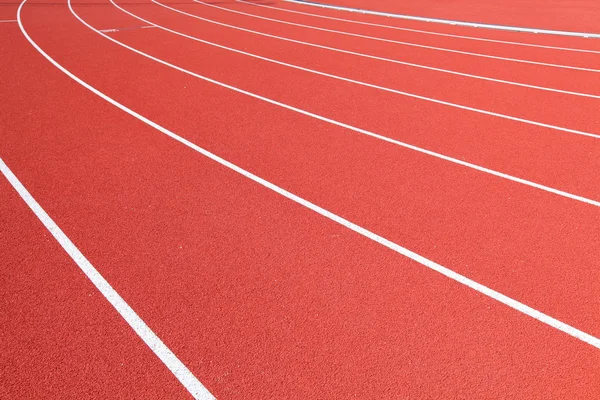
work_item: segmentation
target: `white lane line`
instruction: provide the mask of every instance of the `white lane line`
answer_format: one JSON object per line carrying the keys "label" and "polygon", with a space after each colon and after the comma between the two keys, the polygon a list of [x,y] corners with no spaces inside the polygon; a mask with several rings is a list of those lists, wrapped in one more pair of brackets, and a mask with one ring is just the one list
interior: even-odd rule
{"label": "white lane line", "polygon": [[13,22],[17,22],[17,20],[0,20],[0,23],[6,23]]}
{"label": "white lane line", "polygon": [[326,4],[302,0],[282,0],[287,2],[336,10],[354,12],[363,14],[381,16],[425,22],[430,22],[454,25],[479,28],[483,28],[512,31],[515,32],[537,33],[565,36],[570,36],[586,38],[600,38],[600,34],[594,33],[554,30],[511,26],[460,21],[442,19],[407,15],[374,11]]}
{"label": "white lane line", "polygon": [[[417,68],[422,69],[475,79],[533,89],[589,98],[600,99],[600,95],[564,90],[547,87],[533,85],[465,73],[413,63],[356,52],[346,50],[288,38],[269,34],[240,27],[209,19],[174,8],[155,0],[150,0],[163,7],[187,16],[201,20],[210,23],[253,34],[289,42],[355,56]],[[168,31],[178,34],[176,31],[170,30]],[[168,30],[167,28],[161,27],[163,29]],[[147,22],[145,19],[139,19]],[[224,46],[216,45],[224,48]],[[249,55],[251,53],[243,53]]]}
{"label": "white lane line", "polygon": [[[414,261],[474,290],[494,299],[503,304],[588,344],[600,350],[600,339],[593,336],[496,291],[455,272],[401,246],[358,225],[351,222],[262,178],[202,148],[123,105],[82,80],[60,65],[49,56],[27,36],[32,45],[59,69],[84,87],[125,112],[175,140],[220,164],[277,193],[296,203],[301,205],[329,219]],[[67,3],[72,13],[86,26],[92,30],[115,43],[121,43],[95,29],[76,14],[68,0]]]}
{"label": "white lane line", "polygon": [[[596,138],[600,138],[600,134],[593,133],[559,126],[517,117],[445,101],[420,95],[364,82],[331,74],[272,59],[221,45],[201,39],[155,24],[132,13],[116,5],[113,0],[109,1],[123,11],[145,23],[152,24],[159,28],[174,34],[213,46],[277,64],[331,78],[392,93],[465,110],[510,120],[556,130]],[[204,21],[234,29],[255,33],[265,36],[272,36],[215,21],[184,12],[161,3],[156,0],[151,0],[156,4],[179,13]],[[576,95],[600,99],[600,96],[583,94],[572,92],[560,91],[555,89],[536,87],[531,87],[537,89],[560,92],[564,94]],[[275,38],[293,42],[298,42],[293,40],[284,38],[274,37]],[[306,44],[310,46],[311,44],[300,42],[300,44]],[[323,48],[323,46],[317,45],[313,46]],[[335,50],[331,48],[325,48],[329,50]],[[525,86],[527,85],[517,84],[519,86]],[[350,52],[343,51],[345,54]]]}
{"label": "white lane line", "polygon": [[272,6],[266,4],[250,2],[243,0],[235,0],[241,3],[287,12],[303,15],[332,20],[353,23],[363,25],[403,31],[432,35],[478,41],[513,45],[530,47],[557,50],[596,54],[600,54],[600,51],[594,50],[574,48],[536,44],[530,43],[510,41],[477,37],[444,33],[417,29],[373,23],[362,21],[334,17],[318,14],[303,12],[295,10]]}
{"label": "white lane line", "polygon": [[598,73],[600,69],[596,69],[559,64],[547,63],[506,57],[496,56],[485,54],[432,46],[424,45],[411,42],[400,41],[342,31],[318,27],[265,17],[258,15],[235,10],[204,2],[197,0],[193,0],[197,3],[230,12],[288,25],[349,36],[389,43],[391,43],[408,46],[452,53],[492,59],[515,62],[564,69],[583,71]]}
{"label": "white lane line", "polygon": [[[135,332],[148,346],[195,399],[204,400],[215,399],[212,395],[192,373],[146,324],[86,258],[30,194],[4,162],[0,158],[0,170],[38,218],[101,293],[132,328]],[[27,0],[23,0],[18,9],[17,15],[18,23],[22,33],[35,49],[60,70],[79,83],[91,89],[90,87],[59,64],[42,50],[30,37],[23,26],[21,19],[21,9]]]}
{"label": "white lane line", "polygon": [[78,16],[73,9],[72,13],[86,26],[112,42],[129,50],[159,63],[184,73],[197,78],[248,96],[289,110],[304,115],[368,136],[396,145],[424,154],[479,171],[541,190],[567,198],[591,205],[596,207],[600,207],[600,201],[594,200],[540,184],[474,164],[435,152],[412,145],[360,128],[347,124],[274,100],[201,75],[188,70],[143,52],[119,41],[105,34],[100,32]]}
{"label": "white lane line", "polygon": [[197,399],[215,399],[208,391],[176,356],[147,325],[96,269],[81,252],[31,195],[4,162],[0,158],[0,170],[20,196],[61,246],[79,267],[87,277],[136,333],[141,338],[193,396]]}

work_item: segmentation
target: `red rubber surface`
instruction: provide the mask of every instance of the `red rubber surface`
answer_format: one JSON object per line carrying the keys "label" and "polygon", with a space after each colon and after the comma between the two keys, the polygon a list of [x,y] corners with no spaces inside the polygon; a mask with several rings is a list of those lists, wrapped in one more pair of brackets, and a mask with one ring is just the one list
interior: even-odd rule
{"label": "red rubber surface", "polygon": [[[358,13],[350,13],[346,11],[334,10],[312,7],[307,7],[306,5],[284,2],[280,2],[272,5],[281,8],[333,17],[394,26],[444,33],[462,35],[492,39],[497,40],[506,40],[529,43],[547,45],[562,46],[585,49],[600,49],[600,42],[596,40],[587,40],[583,38],[554,35],[541,35],[532,33],[507,31],[503,30],[489,29],[480,29],[455,25],[433,23],[376,16]],[[237,3],[226,3],[227,7],[234,7],[239,6],[240,10],[242,5]]]}
{"label": "red rubber surface", "polygon": [[[11,2],[10,3],[0,2],[0,21],[11,21],[16,19],[15,15],[18,7],[18,4]],[[13,23],[5,22],[0,24],[1,29],[5,29]]]}
{"label": "red rubber surface", "polygon": [[[394,138],[521,177],[583,195],[594,196],[598,194],[596,170],[600,167],[600,160],[595,156],[600,148],[598,140],[453,108],[336,80],[256,59],[189,40],[158,29],[152,29],[139,36],[123,32],[114,36],[137,48],[186,68],[233,85],[313,112]],[[336,75],[482,109],[497,111],[522,118],[595,132],[595,118],[582,118],[592,114],[597,99],[584,99],[562,94],[544,92],[497,83],[486,82],[368,60],[265,38],[258,41],[251,35],[212,25],[152,5],[129,8],[146,19],[197,37],[211,39],[220,44]],[[288,91],[290,82],[298,82],[295,91]],[[170,43],[157,49],[155,42]],[[244,63],[243,74],[237,66]],[[556,163],[558,158],[569,162]],[[94,22],[94,16],[88,13],[90,20]],[[142,22],[132,19],[131,24]],[[509,133],[512,141],[505,140]],[[220,39],[226,35],[232,39]],[[283,52],[291,47],[293,51]],[[320,101],[306,101],[312,98]],[[197,12],[204,9],[196,7]]]}
{"label": "red rubber surface", "polygon": [[[350,22],[327,19],[244,3],[214,4],[219,7],[263,17],[349,33],[454,50],[479,53],[495,56],[591,68],[598,68],[598,54],[557,50],[543,48],[516,46],[512,44],[467,40],[454,37],[428,35],[418,32],[391,29],[379,26],[362,25]],[[315,32],[313,36],[307,36],[307,29],[251,17],[239,14],[235,24],[245,26],[252,22],[248,27],[270,32],[274,31],[284,36],[307,40],[313,37],[326,43],[343,44],[355,49],[361,49],[368,53],[392,55],[396,58],[403,59],[408,56],[416,57],[417,53],[422,55],[418,60],[427,60],[428,64],[449,66],[449,59],[460,58],[464,60],[463,64],[470,64],[479,71],[486,71],[483,67],[488,64],[496,67],[493,71],[500,70],[504,64],[508,69],[516,69],[522,74],[522,65],[461,56],[450,53],[413,48],[407,48],[402,45],[342,36],[321,31]],[[556,38],[543,34],[545,41],[535,41],[527,40],[528,36],[521,33],[518,37],[506,37],[505,40],[525,43],[581,49],[583,44],[597,44],[594,40],[580,40],[562,43],[561,38]],[[188,6],[190,10],[200,11],[203,16],[232,19],[232,13],[217,12],[218,8],[198,4],[194,8]],[[309,8],[283,3],[282,9],[329,16],[331,14],[323,14],[319,8]],[[405,23],[381,18],[376,23],[393,26],[405,27]],[[362,20],[355,14],[338,12],[335,18]],[[409,27],[434,32],[439,32],[438,26],[428,24],[423,26]],[[477,29],[463,30],[462,34],[472,37],[479,37]],[[582,49],[594,50],[594,45]],[[499,76],[494,72],[493,77]]]}
{"label": "red rubber surface", "polygon": [[0,280],[3,289],[0,298],[0,322],[2,329],[0,344],[2,350],[0,376],[2,383],[0,394],[1,398],[188,398],[187,393],[163,366],[150,350],[131,330],[68,257],[4,179],[0,184],[1,237],[0,242],[3,259]]}
{"label": "red rubber surface", "polygon": [[591,0],[580,0],[576,1],[564,0],[506,0],[493,2],[489,1],[465,0],[451,1],[423,0],[418,2],[385,0],[375,0],[368,2],[361,0],[328,0],[323,3],[369,10],[462,21],[534,28],[566,30],[580,32],[599,33],[598,24],[599,10],[595,1]]}
{"label": "red rubber surface", "polygon": [[[10,41],[2,42],[12,61],[2,62],[3,90],[0,100],[9,106],[0,118],[0,155],[54,220],[140,316],[217,398],[598,398],[599,350],[446,278],[332,222],[219,165],[136,120],[75,83],[38,55],[13,25]],[[294,193],[437,262],[592,335],[600,335],[598,268],[600,214],[597,208],[410,151],[257,100],[168,68],[112,43],[79,23],[65,6],[28,3],[23,7],[23,25],[40,47],[77,76],[123,104],[222,157]],[[414,100],[237,55],[155,29],[127,29],[109,34],[128,45],[222,82],[414,144],[596,199],[600,197],[597,174],[598,139],[535,127]],[[39,274],[52,267],[52,280],[39,283],[40,292],[6,291],[4,305],[27,301],[48,306],[35,311],[56,320],[65,312],[61,300],[52,308],[50,287],[71,299],[77,295],[65,289],[79,288],[81,300],[69,304],[69,322],[49,329],[18,322],[29,314],[7,305],[1,309],[13,332],[1,345],[32,357],[35,353],[16,335],[37,335],[37,340],[60,341],[60,349],[78,349],[47,358],[59,383],[49,397],[134,397],[181,398],[186,392],[109,306],[92,287],[2,179],[3,234],[3,288],[20,279],[23,286],[39,282]],[[128,10],[176,30],[285,61],[361,80],[374,79],[449,100],[451,95],[474,106],[593,127],[591,110],[576,117],[554,97],[456,79],[261,39],[197,21],[151,4],[123,4]],[[75,11],[97,29],[132,28],[145,25],[108,4],[74,4]],[[31,366],[3,374],[13,383],[4,397],[20,398],[49,373]],[[101,373],[86,390],[66,365]],[[276,29],[219,11],[222,22]],[[11,269],[25,252],[39,267],[30,272]],[[132,364],[125,380],[113,365],[123,357],[124,347]],[[179,8],[209,16],[205,6],[176,4]],[[513,104],[516,97],[526,98],[531,110]],[[337,38],[337,47],[353,46],[354,40]],[[306,40],[325,40],[324,36],[306,33]],[[402,82],[393,81],[394,75],[412,74]],[[547,111],[533,106],[548,99]],[[27,245],[11,245],[20,241],[26,231]],[[585,108],[579,99],[563,100]]]}

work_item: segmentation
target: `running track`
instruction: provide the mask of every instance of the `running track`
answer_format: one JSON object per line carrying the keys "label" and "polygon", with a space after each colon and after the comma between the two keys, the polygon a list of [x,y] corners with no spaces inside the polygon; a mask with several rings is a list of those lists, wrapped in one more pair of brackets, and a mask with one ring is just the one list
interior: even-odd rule
{"label": "running track", "polygon": [[[600,42],[589,39],[494,31],[390,19],[279,2],[258,3],[149,0],[56,2],[29,0],[20,4],[2,4],[0,142],[1,355],[0,398],[449,398],[600,398],[600,122]],[[530,26],[545,27],[546,17],[529,13]]]}

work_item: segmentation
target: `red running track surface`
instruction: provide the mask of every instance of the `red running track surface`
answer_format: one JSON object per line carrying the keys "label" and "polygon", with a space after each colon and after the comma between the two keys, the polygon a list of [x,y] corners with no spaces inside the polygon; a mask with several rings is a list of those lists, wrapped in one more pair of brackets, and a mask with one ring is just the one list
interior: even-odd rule
{"label": "red running track surface", "polygon": [[[441,47],[500,56],[521,58],[544,62],[554,62],[560,64],[573,64],[593,68],[597,67],[598,41],[548,35],[540,35],[490,30],[477,30],[472,28],[385,18],[317,8],[311,8],[293,3],[280,3],[276,5],[246,1],[223,4],[214,3],[197,0],[202,4],[208,4],[202,14],[207,15],[209,9],[223,9],[237,11],[239,15],[256,15],[255,19],[261,19],[261,27],[277,26],[265,18],[273,20],[284,20],[288,22],[363,35],[413,43],[435,47]],[[531,46],[514,46],[515,42],[532,45],[557,47],[593,51],[589,53],[579,51],[547,51],[550,49]],[[402,50],[402,46],[388,46],[380,47],[379,51]],[[354,39],[346,45],[357,45],[362,41]],[[330,36],[322,31],[317,35],[321,39]],[[295,30],[288,24],[284,24],[286,29],[282,33],[287,33],[290,29]],[[431,51],[430,55],[448,55]],[[481,58],[471,60],[482,62]],[[491,41],[496,41],[491,47]]]}
{"label": "red running track surface", "polygon": [[374,0],[367,2],[363,0],[323,0],[318,2],[335,5],[376,11],[470,22],[533,28],[563,30],[579,32],[600,33],[600,28],[598,24],[599,10],[594,0],[510,0],[494,1],[460,0],[447,1],[433,0],[410,1],[404,0]]}
{"label": "red running track surface", "polygon": [[[14,23],[2,26],[2,104],[7,104],[0,118],[0,156],[62,230],[158,336],[217,398],[595,398],[599,396],[600,350],[437,273],[282,196],[185,147],[86,90],[41,57]],[[26,2],[21,21],[33,40],[61,65],[108,96],[200,146],[285,189],[440,264],[596,337],[600,336],[598,207],[536,189],[372,138],[198,79],[123,48],[81,24],[63,3]],[[204,76],[321,115],[438,152],[596,200],[600,198],[597,174],[598,139],[519,123],[368,88],[238,54],[149,27],[108,3],[76,2],[72,9],[96,29],[128,28],[106,34],[141,51]],[[186,398],[187,392],[83,275],[8,184],[2,178],[2,322],[2,398],[48,397],[53,398]],[[595,128],[592,100],[568,96],[544,96],[533,90],[471,81],[252,36],[191,18],[151,3],[117,3],[143,18],[189,35],[300,66],[495,111],[588,130]],[[231,24],[345,48],[361,45],[353,39],[279,27],[194,3],[172,3],[178,9]],[[421,57],[429,62],[476,68],[464,57],[409,49],[400,54],[382,43],[371,50],[395,56]],[[572,70],[573,81],[593,83],[593,79]],[[248,6],[225,4],[229,8],[267,15]],[[539,69],[541,75],[557,73],[551,69]]]}
{"label": "red running track surface", "polygon": [[[381,25],[394,26],[401,28],[475,37],[487,39],[523,42],[561,46],[599,49],[599,41],[591,40],[581,40],[583,38],[558,35],[541,35],[533,33],[518,32],[495,29],[476,29],[459,25],[454,25],[384,17],[358,13],[351,13],[347,11],[310,7],[302,4],[287,2],[273,2],[244,0],[254,6],[260,5],[285,9],[304,13],[315,14],[338,19],[346,19]],[[240,1],[218,4],[213,1],[214,5],[233,7],[242,6]],[[481,2],[481,4],[498,4],[490,2]],[[580,14],[578,19],[584,18]],[[529,14],[531,19],[534,14]]]}

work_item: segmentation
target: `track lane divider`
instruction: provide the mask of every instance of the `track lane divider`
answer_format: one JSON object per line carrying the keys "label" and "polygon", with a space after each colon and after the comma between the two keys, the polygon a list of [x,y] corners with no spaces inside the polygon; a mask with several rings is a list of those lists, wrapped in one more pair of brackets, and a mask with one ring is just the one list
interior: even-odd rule
{"label": "track lane divider", "polygon": [[[183,11],[167,5],[156,0],[150,0],[154,3],[163,7],[184,15],[210,23],[249,33],[280,40],[322,49],[376,60],[428,70],[492,82],[545,91],[590,98],[600,99],[600,95],[591,94],[540,86],[511,81],[471,74],[419,64],[367,54],[342,49],[293,39],[270,34],[236,26],[213,20]],[[178,34],[178,32],[161,27],[163,29]],[[139,20],[145,20],[136,16]],[[224,45],[220,47],[226,48]],[[250,55],[248,52],[244,54]],[[158,28],[160,26],[155,24]],[[189,37],[189,35],[184,36]]]}
{"label": "track lane divider", "polygon": [[152,351],[165,365],[190,393],[195,399],[204,400],[215,399],[212,395],[177,357],[147,325],[109,283],[96,269],[32,196],[0,157],[0,171],[50,233],[98,290]]}
{"label": "track lane divider", "polygon": [[[27,0],[25,0],[20,5],[18,15],[20,29],[26,38],[36,50],[56,67],[72,79],[101,98],[135,118],[156,129],[166,135],[212,160],[273,191],[296,203],[309,209],[355,232],[360,235],[376,242],[391,250],[412,260],[509,307],[594,347],[600,350],[600,339],[569,325],[520,302],[485,286],[434,262],[339,216],[272,183],[206,150],[132,110],[80,79],[53,59],[38,46],[25,31],[20,19],[20,11]],[[100,35],[118,44],[120,43],[95,29],[76,14],[71,5],[71,1],[67,0],[68,7],[73,14],[81,23]],[[121,46],[127,46],[121,43]]]}
{"label": "track lane divider", "polygon": [[[87,277],[135,332],[196,400],[213,400],[214,396],[207,389],[137,314],[90,262],[33,197],[0,157],[0,171],[6,178],[36,216]],[[24,28],[21,18],[21,11],[26,0],[20,4],[17,13],[17,20],[20,30],[31,45],[42,55],[56,67],[80,84],[98,94],[95,90],[65,69],[47,54],[33,41]]]}
{"label": "track lane divider", "polygon": [[[600,207],[600,201],[591,199],[554,188],[504,173],[425,149],[406,143],[360,128],[338,121],[256,94],[196,73],[188,70],[143,52],[117,40],[101,32],[87,23],[70,7],[72,13],[80,22],[90,29],[114,43],[135,53],[176,70],[197,78],[265,102],[304,115],[371,137],[415,151],[424,154],[485,173],[538,189],[573,200],[588,204],[596,207]],[[70,0],[67,2],[70,6]],[[110,1],[117,6],[112,0]]]}
{"label": "track lane divider", "polygon": [[414,47],[465,55],[507,61],[521,63],[544,66],[565,69],[592,72],[599,73],[600,69],[596,69],[559,64],[539,62],[530,60],[526,60],[465,51],[426,45],[383,38],[324,28],[281,20],[266,17],[258,15],[235,10],[208,3],[198,0],[193,0],[194,2],[219,9],[264,20],[275,22],[288,25],[295,26],[326,32],[372,40]]}
{"label": "track lane divider", "polygon": [[369,26],[379,27],[383,28],[438,36],[486,42],[538,48],[567,51],[596,54],[600,54],[600,51],[596,50],[584,49],[565,47],[511,41],[478,37],[462,35],[444,33],[404,27],[374,23],[349,19],[340,18],[318,14],[311,13],[295,10],[272,6],[265,4],[252,2],[244,0],[235,0],[238,2],[245,4],[262,7],[275,10],[320,18]]}

